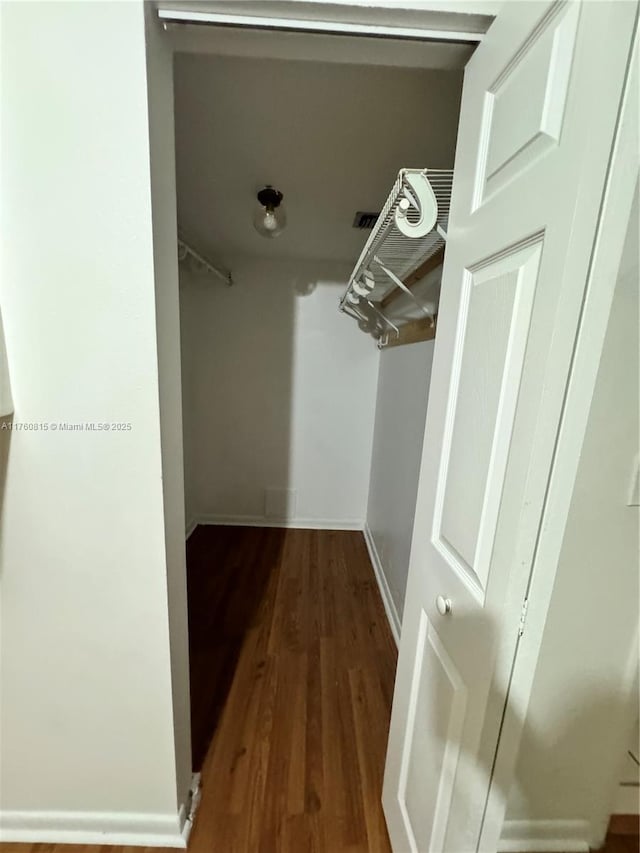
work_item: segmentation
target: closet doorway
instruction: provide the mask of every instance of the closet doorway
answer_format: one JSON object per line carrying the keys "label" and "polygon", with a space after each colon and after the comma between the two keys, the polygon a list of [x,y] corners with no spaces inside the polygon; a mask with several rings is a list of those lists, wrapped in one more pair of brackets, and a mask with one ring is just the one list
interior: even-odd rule
{"label": "closet doorway", "polygon": [[[453,169],[463,70],[474,44],[435,44],[227,30],[175,30],[174,85],[178,221],[181,243],[180,292],[193,768],[204,773],[204,798],[192,843],[205,836],[240,849],[309,849],[315,837],[320,849],[389,850],[381,802],[383,772],[427,404],[443,252],[441,238],[407,260],[412,298],[382,276],[375,303],[394,292],[393,301],[382,309],[394,325],[419,330],[407,341],[397,339],[371,311],[368,322],[339,309],[356,264],[402,168]],[[269,185],[281,193],[287,224],[277,238],[266,237],[255,228],[259,192]]]}

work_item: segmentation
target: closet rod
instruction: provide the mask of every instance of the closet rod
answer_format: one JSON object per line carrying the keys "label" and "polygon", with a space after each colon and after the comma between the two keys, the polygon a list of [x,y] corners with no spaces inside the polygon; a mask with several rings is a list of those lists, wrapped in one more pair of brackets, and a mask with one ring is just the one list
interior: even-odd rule
{"label": "closet rod", "polygon": [[218,266],[195,250],[180,236],[178,236],[178,258],[180,262],[188,257],[192,257],[197,263],[211,274],[225,282],[230,287],[233,283],[232,275],[230,271]]}

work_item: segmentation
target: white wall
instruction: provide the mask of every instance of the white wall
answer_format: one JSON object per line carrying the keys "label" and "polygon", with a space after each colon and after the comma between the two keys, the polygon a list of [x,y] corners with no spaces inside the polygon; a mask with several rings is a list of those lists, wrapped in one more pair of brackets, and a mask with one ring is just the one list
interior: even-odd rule
{"label": "white wall", "polygon": [[183,461],[184,473],[184,509],[186,533],[190,534],[196,522],[198,511],[196,495],[196,479],[197,465],[195,439],[195,431],[197,423],[197,415],[195,403],[196,381],[197,374],[195,363],[196,349],[192,331],[196,324],[200,300],[192,292],[192,280],[190,275],[180,269],[180,298],[179,303],[180,317],[182,396]]}
{"label": "white wall", "polygon": [[153,237],[159,389],[164,526],[167,569],[172,691],[178,804],[186,804],[191,782],[191,750],[187,596],[186,579],[185,528],[179,299],[178,277],[174,131],[173,56],[169,41],[157,21],[154,6],[148,3],[144,5],[146,20],[146,42]]}
{"label": "white wall", "polygon": [[507,815],[508,820],[541,821],[576,820],[589,822],[594,843],[601,837],[614,803],[606,801],[607,788],[613,797],[630,730],[637,717],[625,694],[624,673],[638,665],[638,508],[626,506],[634,456],[638,453],[638,375],[638,212],[636,199],[609,321],[558,570],[517,766],[516,782],[511,794]]}
{"label": "white wall", "polygon": [[179,843],[177,780],[168,617],[167,563],[169,546],[164,527],[144,23],[143,3],[61,3],[2,3],[2,193],[0,296],[15,407],[13,424],[131,423],[125,431],[0,431],[0,483],[5,480],[1,511],[0,564],[2,599],[0,822],[4,839]]}
{"label": "white wall", "polygon": [[372,339],[358,330],[354,321],[338,312],[338,302],[351,269],[343,264],[237,258],[227,259],[236,283],[231,289],[208,277],[186,276],[181,288],[183,323],[183,370],[193,374],[184,376],[185,404],[195,407],[184,415],[190,426],[188,457],[195,460],[192,485],[197,514],[209,519],[258,521],[265,520],[265,488],[296,490],[295,504],[285,513],[290,523],[362,528],[367,502],[379,353]]}
{"label": "white wall", "polygon": [[4,336],[4,330],[2,322],[2,317],[0,312],[0,417],[8,415],[13,411],[13,404],[11,395],[10,380],[6,355],[6,348]]}
{"label": "white wall", "polygon": [[392,618],[399,632],[403,609],[409,561],[418,482],[419,467],[424,434],[434,341],[389,349],[381,353],[377,397],[370,486],[367,515],[369,542],[373,542],[374,556],[389,592]]}

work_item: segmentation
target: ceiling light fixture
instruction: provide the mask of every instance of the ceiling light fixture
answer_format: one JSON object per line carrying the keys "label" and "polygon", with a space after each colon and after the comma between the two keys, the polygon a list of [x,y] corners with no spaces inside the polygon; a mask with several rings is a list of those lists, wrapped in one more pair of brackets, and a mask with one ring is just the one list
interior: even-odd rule
{"label": "ceiling light fixture", "polygon": [[253,221],[256,231],[262,236],[268,238],[275,238],[281,234],[286,224],[286,214],[282,204],[283,194],[268,184],[256,194],[259,206],[255,213]]}

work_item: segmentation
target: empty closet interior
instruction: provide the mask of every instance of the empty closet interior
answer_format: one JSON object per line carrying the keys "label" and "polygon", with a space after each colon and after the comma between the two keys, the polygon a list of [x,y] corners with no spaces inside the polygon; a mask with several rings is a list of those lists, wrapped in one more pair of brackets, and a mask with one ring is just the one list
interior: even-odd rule
{"label": "empty closet interior", "polygon": [[387,592],[386,609],[392,625],[399,627],[403,605],[438,312],[463,72],[474,45],[409,42],[179,27],[175,33],[174,84],[179,245],[183,415],[187,534],[198,525],[233,525],[363,531],[381,585]]}

